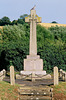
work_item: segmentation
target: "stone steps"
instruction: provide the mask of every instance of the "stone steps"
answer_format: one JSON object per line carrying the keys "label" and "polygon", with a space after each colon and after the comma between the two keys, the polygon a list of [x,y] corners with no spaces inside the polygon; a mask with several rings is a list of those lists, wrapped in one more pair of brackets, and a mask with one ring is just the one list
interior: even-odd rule
{"label": "stone steps", "polygon": [[18,90],[19,94],[19,100],[52,100],[53,98],[53,89],[48,86],[32,86],[34,87],[26,86],[21,86],[21,88],[20,86]]}
{"label": "stone steps", "polygon": [[18,100],[52,100],[54,99],[48,96],[20,96]]}

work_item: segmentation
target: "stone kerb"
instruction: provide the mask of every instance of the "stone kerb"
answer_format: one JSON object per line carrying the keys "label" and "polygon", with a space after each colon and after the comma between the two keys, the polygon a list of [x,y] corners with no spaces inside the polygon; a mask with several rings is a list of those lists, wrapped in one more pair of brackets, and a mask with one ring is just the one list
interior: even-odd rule
{"label": "stone kerb", "polygon": [[15,81],[14,72],[14,66],[10,66],[10,79],[11,85],[15,85]]}
{"label": "stone kerb", "polygon": [[64,81],[66,82],[66,72],[61,69],[60,70],[60,78]]}
{"label": "stone kerb", "polygon": [[4,68],[0,73],[0,81],[2,81],[6,75],[6,70]]}
{"label": "stone kerb", "polygon": [[54,85],[58,85],[59,81],[58,74],[58,67],[56,65],[54,68]]}

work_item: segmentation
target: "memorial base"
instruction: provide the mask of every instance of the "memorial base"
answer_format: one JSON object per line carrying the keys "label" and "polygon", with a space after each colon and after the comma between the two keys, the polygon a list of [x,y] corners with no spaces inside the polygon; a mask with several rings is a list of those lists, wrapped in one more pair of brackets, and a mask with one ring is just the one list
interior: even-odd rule
{"label": "memorial base", "polygon": [[38,55],[27,55],[27,59],[24,59],[24,71],[20,71],[20,74],[28,75],[34,73],[38,75],[46,75],[46,71],[43,71],[43,60],[39,58],[41,57]]}
{"label": "memorial base", "polygon": [[37,75],[46,75],[46,71],[20,71],[21,76],[22,74],[25,75],[29,75],[33,73]]}
{"label": "memorial base", "polygon": [[43,60],[39,58],[41,57],[38,55],[28,55],[26,60],[25,58],[24,61],[24,71],[42,71],[43,69]]}

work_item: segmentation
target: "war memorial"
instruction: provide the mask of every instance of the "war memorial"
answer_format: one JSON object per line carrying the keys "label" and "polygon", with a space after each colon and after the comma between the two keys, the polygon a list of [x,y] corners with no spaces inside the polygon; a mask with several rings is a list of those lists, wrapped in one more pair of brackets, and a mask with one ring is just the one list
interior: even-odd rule
{"label": "war memorial", "polygon": [[[36,9],[35,11],[34,6],[30,11],[30,15],[27,17],[25,17],[25,21],[26,23],[30,23],[30,33],[29,48],[29,55],[27,55],[27,56],[24,60],[24,70],[22,70],[21,69],[20,74],[16,74],[16,78],[13,76],[15,76],[14,73],[14,66],[10,66],[10,81],[11,85],[13,85],[14,87],[15,83],[21,84],[20,85],[20,86],[18,90],[18,100],[54,100],[53,97],[53,88],[52,88],[47,85],[53,84],[57,86],[59,83],[59,79],[58,68],[59,67],[55,66],[53,72],[54,70],[54,75],[53,79],[49,73],[48,75],[44,69],[43,71],[43,59],[40,58],[40,55],[37,55],[37,40],[36,27],[37,23],[41,23],[41,17],[39,17],[36,13]],[[64,81],[66,82],[66,72],[64,72],[61,68],[60,71],[60,78]],[[4,78],[5,76],[6,78],[6,71],[4,70],[3,69],[0,73],[0,80],[1,82]]]}
{"label": "war memorial", "polygon": [[33,9],[30,11],[30,15],[29,16],[25,18],[25,22],[29,23],[28,22],[30,23],[30,40],[29,51],[29,55],[27,55],[27,59],[24,59],[24,71],[19,72],[22,74],[29,74],[33,73],[42,75],[46,75],[46,71],[43,71],[43,60],[39,58],[41,57],[38,55],[37,54],[37,39],[36,35],[37,37],[36,31],[36,27],[37,23],[40,23],[41,21],[41,17],[38,17],[37,13],[36,15],[36,11],[37,10]]}

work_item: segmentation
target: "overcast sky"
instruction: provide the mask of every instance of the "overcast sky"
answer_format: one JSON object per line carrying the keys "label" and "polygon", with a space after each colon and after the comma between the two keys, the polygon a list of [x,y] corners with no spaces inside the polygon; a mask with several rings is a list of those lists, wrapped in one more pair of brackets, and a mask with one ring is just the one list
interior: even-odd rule
{"label": "overcast sky", "polygon": [[61,24],[66,24],[66,0],[0,0],[0,19],[5,16],[9,17],[11,21],[15,19],[17,20],[20,16],[21,15],[26,14],[30,14],[30,10],[35,4],[36,6],[36,12],[39,17],[42,17],[42,22],[47,23],[52,23],[50,22],[55,21]]}

